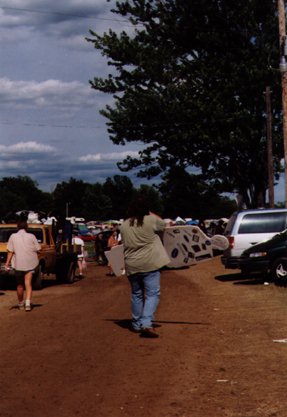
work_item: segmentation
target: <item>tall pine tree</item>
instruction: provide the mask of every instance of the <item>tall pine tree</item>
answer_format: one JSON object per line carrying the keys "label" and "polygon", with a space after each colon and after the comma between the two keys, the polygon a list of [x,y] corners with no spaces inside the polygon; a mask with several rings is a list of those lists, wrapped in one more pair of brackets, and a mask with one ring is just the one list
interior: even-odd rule
{"label": "tall pine tree", "polygon": [[101,35],[91,31],[91,37],[87,39],[106,57],[115,70],[105,78],[97,77],[90,81],[92,88],[114,95],[114,104],[100,111],[106,117],[111,140],[116,144],[125,144],[136,141],[144,147],[137,158],[127,157],[119,166],[124,171],[140,167],[138,175],[149,178],[167,172],[177,166],[182,168],[193,167],[199,168],[205,180],[216,186],[220,192],[236,192],[243,196],[244,203],[250,207],[264,203],[267,184],[266,120],[264,92],[267,85],[271,86],[274,130],[274,173],[278,177],[283,148],[280,132],[281,92],[280,87],[278,35],[275,0],[127,0],[116,3],[115,14],[126,17],[135,30],[128,34],[124,31],[118,34],[111,30]]}

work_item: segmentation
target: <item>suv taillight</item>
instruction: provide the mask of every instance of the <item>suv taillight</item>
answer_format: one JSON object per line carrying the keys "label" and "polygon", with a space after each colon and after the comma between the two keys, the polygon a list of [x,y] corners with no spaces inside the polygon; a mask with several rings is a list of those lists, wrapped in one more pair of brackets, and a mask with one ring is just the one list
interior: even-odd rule
{"label": "suv taillight", "polygon": [[233,249],[234,245],[234,236],[229,236],[228,238],[229,244],[229,248],[232,249]]}

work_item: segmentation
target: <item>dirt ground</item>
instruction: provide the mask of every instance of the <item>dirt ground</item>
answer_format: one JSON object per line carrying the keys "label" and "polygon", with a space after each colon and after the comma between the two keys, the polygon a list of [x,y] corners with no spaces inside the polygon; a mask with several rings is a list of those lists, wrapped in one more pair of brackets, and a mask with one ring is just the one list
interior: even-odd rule
{"label": "dirt ground", "polygon": [[128,330],[130,315],[130,291],[126,277],[106,277],[107,268],[88,263],[87,277],[71,285],[57,285],[53,279],[46,280],[44,289],[33,294],[34,310],[30,313],[16,310],[15,290],[0,290],[0,333],[1,337],[0,356],[0,417],[216,417],[287,417],[287,344],[273,341],[287,337],[287,288],[265,283],[260,279],[242,278],[238,271],[225,270],[220,262],[220,256],[187,269],[163,271],[161,301],[156,317],[160,337],[156,339],[144,339]]}

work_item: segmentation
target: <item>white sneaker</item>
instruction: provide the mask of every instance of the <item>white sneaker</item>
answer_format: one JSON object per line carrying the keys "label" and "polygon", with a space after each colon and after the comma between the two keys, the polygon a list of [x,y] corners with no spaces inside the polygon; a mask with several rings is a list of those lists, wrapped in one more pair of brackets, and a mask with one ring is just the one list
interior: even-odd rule
{"label": "white sneaker", "polygon": [[18,309],[20,310],[24,310],[25,307],[24,302],[19,302],[18,305]]}
{"label": "white sneaker", "polygon": [[26,312],[31,311],[32,308],[30,304],[26,304],[25,306],[25,310]]}

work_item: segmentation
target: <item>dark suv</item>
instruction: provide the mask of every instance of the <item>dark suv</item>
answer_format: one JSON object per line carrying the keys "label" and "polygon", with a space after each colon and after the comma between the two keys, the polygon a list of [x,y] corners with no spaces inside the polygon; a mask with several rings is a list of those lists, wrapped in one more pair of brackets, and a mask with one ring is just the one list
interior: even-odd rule
{"label": "dark suv", "polygon": [[263,242],[254,245],[243,252],[239,260],[240,268],[243,274],[254,272],[267,273],[271,273],[272,278],[276,281],[287,281],[287,229],[271,238]]}

